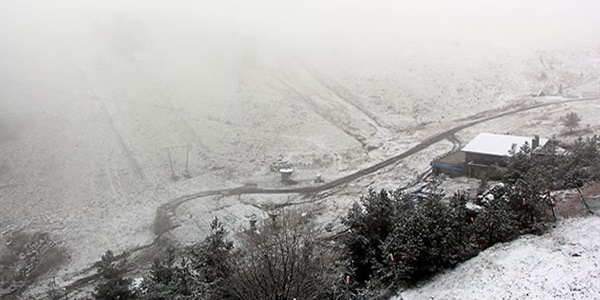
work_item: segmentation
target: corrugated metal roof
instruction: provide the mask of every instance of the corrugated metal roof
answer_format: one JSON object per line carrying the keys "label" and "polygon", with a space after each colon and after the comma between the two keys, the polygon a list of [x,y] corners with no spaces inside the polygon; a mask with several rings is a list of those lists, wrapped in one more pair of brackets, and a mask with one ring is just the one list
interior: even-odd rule
{"label": "corrugated metal roof", "polygon": [[[462,150],[465,152],[477,153],[500,156],[510,156],[510,151],[513,147],[515,143],[517,151],[527,142],[531,148],[533,137],[527,137],[517,136],[486,133],[481,133],[468,143]],[[540,138],[540,147],[544,146],[549,141],[547,139]]]}

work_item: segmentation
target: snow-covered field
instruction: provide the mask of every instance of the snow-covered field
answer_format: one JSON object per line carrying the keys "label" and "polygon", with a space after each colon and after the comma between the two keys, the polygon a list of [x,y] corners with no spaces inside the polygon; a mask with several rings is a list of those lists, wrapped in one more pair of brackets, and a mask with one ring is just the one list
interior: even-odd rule
{"label": "snow-covered field", "polygon": [[[555,95],[561,86],[566,96],[600,94],[600,40],[591,4],[564,5],[559,1],[535,1],[517,11],[504,4],[484,5],[465,0],[465,10],[435,1],[421,5],[384,3],[366,8],[354,2],[307,3],[302,5],[261,3],[257,7],[243,3],[212,4],[181,1],[169,6],[137,1],[58,1],[52,5],[39,1],[0,2],[0,233],[6,243],[19,233],[49,232],[57,248],[64,249],[68,256],[40,278],[46,280],[55,274],[60,285],[74,280],[108,249],[119,252],[150,243],[156,238],[153,228],[157,207],[181,196],[202,191],[254,184],[260,187],[283,187],[278,175],[269,170],[269,164],[282,158],[295,165],[294,179],[302,186],[311,184],[318,173],[328,182],[396,155],[434,134],[468,121],[471,116],[510,106],[556,100],[556,97],[531,97],[541,91]],[[171,233],[176,240],[185,243],[201,239],[213,216],[220,216],[232,230],[246,226],[248,214],[266,214],[259,208],[275,203],[304,201],[300,195],[246,195],[201,198],[181,205],[175,212],[178,226]],[[336,189],[334,194],[309,207],[326,222],[335,221],[367,188],[394,188],[408,183],[428,168],[431,158],[449,151],[455,145],[445,140],[392,166]],[[459,132],[458,138],[464,143],[481,131],[548,136],[561,133],[560,119],[568,110],[581,113],[584,127],[595,133],[600,126],[598,101],[548,106],[484,123]]]}

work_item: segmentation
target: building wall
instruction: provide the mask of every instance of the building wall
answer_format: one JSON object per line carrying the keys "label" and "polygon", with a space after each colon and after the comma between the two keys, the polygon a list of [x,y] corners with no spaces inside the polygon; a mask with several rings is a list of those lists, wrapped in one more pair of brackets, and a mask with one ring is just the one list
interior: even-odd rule
{"label": "building wall", "polygon": [[501,156],[469,152],[458,151],[456,152],[452,152],[435,159],[431,163],[432,169],[434,174],[444,173],[450,176],[467,176],[477,178],[497,179],[501,177],[503,168],[506,167],[507,161],[507,156]]}
{"label": "building wall", "polygon": [[481,179],[501,179],[504,169],[495,165],[493,166],[473,164],[467,164],[466,169],[466,175],[470,177]]}
{"label": "building wall", "polygon": [[501,166],[506,166],[506,156],[500,156],[477,153],[467,152],[465,154],[465,163],[467,164],[474,163],[472,164],[483,165],[492,166],[496,165]]}
{"label": "building wall", "polygon": [[450,176],[460,176],[465,175],[465,167],[464,169],[465,156],[464,152],[460,151],[453,151],[435,159],[431,162],[432,170],[434,174],[438,175],[442,173],[446,174]]}
{"label": "building wall", "polygon": [[485,178],[492,179],[496,179],[500,178],[502,173],[500,168],[505,167],[507,162],[505,156],[501,156],[484,154],[478,153],[466,152],[465,156],[466,174],[470,177],[478,178],[481,179]]}
{"label": "building wall", "polygon": [[442,173],[453,177],[465,175],[465,169],[463,164],[453,164],[436,161],[435,161],[431,163],[432,167],[432,170],[435,175],[438,175]]}

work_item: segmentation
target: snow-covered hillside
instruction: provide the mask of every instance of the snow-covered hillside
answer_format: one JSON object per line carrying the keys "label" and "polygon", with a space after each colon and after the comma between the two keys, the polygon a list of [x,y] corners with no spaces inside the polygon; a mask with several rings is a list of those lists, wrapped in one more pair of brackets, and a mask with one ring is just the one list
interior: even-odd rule
{"label": "snow-covered hillside", "polygon": [[547,234],[540,236],[524,236],[510,243],[495,245],[454,269],[438,276],[429,282],[419,287],[402,292],[393,300],[434,299],[446,300],[461,299],[573,299],[600,299],[600,219],[597,215],[588,217],[563,220],[558,223],[556,228]]}

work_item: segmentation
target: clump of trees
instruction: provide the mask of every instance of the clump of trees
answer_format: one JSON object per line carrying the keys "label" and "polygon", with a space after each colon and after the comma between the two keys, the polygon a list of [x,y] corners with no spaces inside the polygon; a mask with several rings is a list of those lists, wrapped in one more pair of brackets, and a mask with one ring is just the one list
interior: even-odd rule
{"label": "clump of trees", "polygon": [[105,279],[98,286],[93,295],[95,299],[147,299],[156,300],[179,299],[229,299],[233,300],[264,299],[337,299],[346,291],[343,287],[343,265],[340,258],[340,249],[332,241],[325,238],[320,229],[313,220],[297,211],[285,211],[275,219],[265,221],[252,230],[237,233],[235,246],[229,233],[216,217],[211,224],[211,233],[203,241],[183,249],[170,248],[163,257],[155,260],[141,286],[137,289],[131,286],[131,280],[124,277],[123,268],[115,266],[113,252],[107,252],[99,264],[101,273]]}
{"label": "clump of trees", "polygon": [[521,151],[512,156],[510,160],[503,180],[510,184],[514,184],[518,182],[523,182],[547,190],[554,190],[580,187],[587,183],[600,180],[600,138],[596,136],[584,138],[580,137],[571,144],[559,146],[558,142],[554,140],[549,141],[542,151],[533,153],[531,149],[527,144],[522,147]]}
{"label": "clump of trees", "polygon": [[221,222],[216,217],[211,223],[211,233],[203,241],[183,249],[170,248],[164,258],[155,260],[148,275],[144,279],[144,283],[141,289],[140,299],[164,300],[169,299],[224,299],[228,294],[227,283],[233,273],[234,269],[232,258],[233,242],[228,239],[228,233]]}
{"label": "clump of trees", "polygon": [[344,222],[349,230],[344,240],[345,248],[348,253],[350,265],[359,283],[366,286],[390,287],[409,286],[468,259],[482,250],[496,243],[510,241],[523,232],[532,232],[539,223],[546,220],[542,217],[548,207],[544,202],[524,202],[523,199],[533,196],[520,188],[496,194],[497,201],[482,203],[483,208],[477,213],[467,208],[466,204],[469,199],[465,194],[457,193],[447,201],[438,196],[433,196],[417,199],[401,192],[391,192],[383,190],[378,193],[372,191],[353,206]]}

